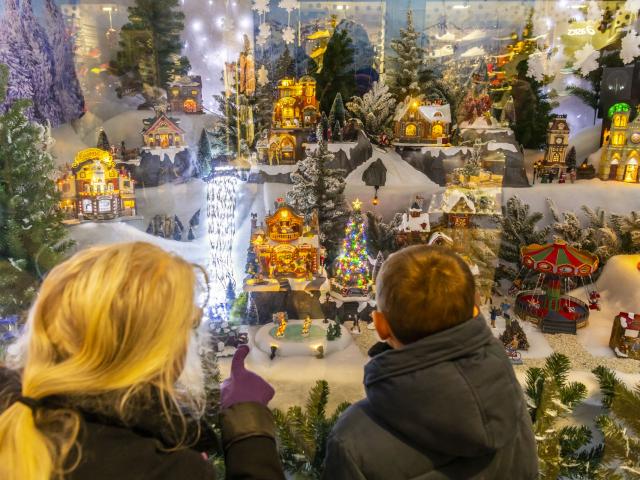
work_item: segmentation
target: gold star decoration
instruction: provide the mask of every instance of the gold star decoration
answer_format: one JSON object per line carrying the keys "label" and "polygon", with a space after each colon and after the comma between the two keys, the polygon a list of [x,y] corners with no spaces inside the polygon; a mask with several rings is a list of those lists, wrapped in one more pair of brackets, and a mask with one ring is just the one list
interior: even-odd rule
{"label": "gold star decoration", "polygon": [[362,204],[362,202],[357,198],[353,201],[352,206],[354,211],[360,211]]}

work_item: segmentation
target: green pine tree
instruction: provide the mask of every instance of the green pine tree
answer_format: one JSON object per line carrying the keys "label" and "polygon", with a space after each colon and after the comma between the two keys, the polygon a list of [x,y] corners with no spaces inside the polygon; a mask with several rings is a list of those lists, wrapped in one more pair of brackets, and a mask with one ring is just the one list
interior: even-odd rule
{"label": "green pine tree", "polygon": [[110,151],[111,147],[111,145],[109,141],[106,133],[102,127],[99,132],[97,144],[97,148],[101,149],[105,151]]}
{"label": "green pine tree", "polygon": [[499,257],[503,260],[509,263],[520,265],[520,248],[533,243],[544,244],[546,241],[550,232],[550,226],[539,229],[538,224],[543,218],[543,214],[539,212],[530,213],[530,206],[523,203],[519,197],[515,196],[508,199],[502,216],[496,216],[495,220],[501,228],[502,232],[502,240],[499,252]]}
{"label": "green pine tree", "polygon": [[329,123],[332,127],[336,125],[336,121],[339,121],[340,125],[344,127],[346,117],[345,108],[343,102],[342,96],[339,91],[335,97],[332,104],[329,115]]}
{"label": "green pine tree", "polygon": [[238,296],[233,302],[229,315],[229,321],[237,324],[244,323],[247,318],[248,296],[248,292],[241,292]]}
{"label": "green pine tree", "polygon": [[250,126],[245,122],[238,122],[238,116],[241,109],[250,106],[250,100],[243,94],[238,95],[232,94],[227,96],[224,91],[214,96],[214,97],[222,116],[222,120],[216,125],[212,132],[210,139],[213,159],[219,156],[235,157],[239,155],[246,155],[248,152],[248,146],[244,140],[248,137],[248,131]]}
{"label": "green pine tree", "polygon": [[573,145],[568,152],[565,161],[566,167],[570,170],[576,169],[577,159],[576,149]]}
{"label": "green pine tree", "polygon": [[545,145],[548,127],[552,115],[551,113],[555,105],[549,101],[549,95],[543,91],[543,84],[527,76],[528,66],[528,60],[523,60],[517,66],[518,77],[514,82],[512,89],[517,122],[512,125],[516,139],[526,148],[540,149]]}
{"label": "green pine tree", "polygon": [[291,55],[288,45],[285,45],[285,49],[276,62],[275,69],[275,73],[273,81],[277,83],[279,81],[284,78],[295,78],[296,74],[295,62],[293,57]]}
{"label": "green pine tree", "polygon": [[271,126],[273,106],[275,99],[273,86],[269,83],[262,86],[258,86],[252,99],[253,116],[256,134],[254,140],[257,141],[260,137],[260,133],[264,130],[268,130]]}
{"label": "green pine tree", "polygon": [[213,158],[211,145],[207,131],[203,128],[199,139],[197,155],[197,167],[199,175],[202,178],[206,177],[211,173]]}
{"label": "green pine tree", "polygon": [[[54,161],[47,149],[49,138],[49,131],[37,124],[28,121],[25,112],[31,105],[28,100],[19,100],[10,105],[6,113],[0,114],[0,316],[24,313],[34,296],[40,280],[45,273],[59,262],[71,244],[67,237],[66,229],[61,222],[63,217],[58,208],[59,195],[52,179],[55,171]],[[0,104],[5,100],[8,71],[6,66],[0,64]]]}
{"label": "green pine tree", "polygon": [[342,98],[351,98],[356,90],[356,86],[352,42],[346,30],[342,29],[334,32],[328,43],[323,58],[323,65],[320,72],[315,71],[314,76],[317,82],[317,98],[320,104],[320,110],[323,112],[329,112],[333,101],[339,92]]}
{"label": "green pine tree", "polygon": [[358,206],[354,205],[353,212],[345,230],[345,236],[340,254],[337,260],[336,264],[334,280],[336,285],[340,287],[344,294],[351,289],[357,289],[363,293],[367,293],[370,280],[370,274],[368,266],[368,254],[366,248],[367,243],[365,233],[363,216]]}
{"label": "green pine tree", "polygon": [[326,248],[329,264],[335,256],[341,241],[344,227],[348,215],[344,198],[345,178],[343,170],[334,169],[329,166],[335,156],[328,149],[326,142],[321,140],[322,135],[318,126],[317,133],[319,140],[317,150],[307,150],[307,156],[297,164],[297,170],[291,174],[292,188],[287,194],[287,201],[303,215],[308,223],[317,211],[320,228],[320,242]]}
{"label": "green pine tree", "polygon": [[169,83],[177,76],[188,74],[190,67],[189,60],[180,54],[183,48],[181,37],[184,26],[184,14],[180,9],[180,0],[135,0],[135,4],[127,9],[129,22],[122,27],[118,51],[115,59],[111,63],[111,72],[120,77],[121,84],[117,92],[122,95],[132,93],[144,93],[147,86],[156,89],[166,89]]}
{"label": "green pine tree", "polygon": [[286,471],[292,474],[302,475],[302,478],[320,478],[322,473],[327,441],[330,432],[342,413],[351,405],[346,402],[339,404],[332,415],[328,417],[326,412],[330,391],[328,383],[324,380],[318,380],[315,385],[310,391],[305,407],[295,406],[291,407],[285,412],[278,409],[273,410],[280,450],[281,459]]}
{"label": "green pine tree", "polygon": [[397,102],[403,102],[407,96],[418,97],[422,92],[420,86],[420,80],[419,76],[423,66],[424,52],[422,48],[418,45],[419,34],[414,27],[412,10],[408,10],[406,27],[400,30],[400,37],[392,40],[390,46],[394,53],[389,58],[390,67],[388,75],[388,82],[390,91],[393,95]]}
{"label": "green pine tree", "polygon": [[544,479],[573,478],[590,478],[589,473],[596,470],[602,455],[602,449],[599,445],[591,446],[592,434],[588,426],[569,424],[566,420],[577,406],[586,398],[587,390],[583,383],[566,381],[572,364],[565,355],[554,353],[547,359],[543,368],[536,367],[527,369],[525,392],[529,399],[528,404],[537,444],[540,478]]}
{"label": "green pine tree", "polygon": [[598,380],[602,397],[602,403],[606,413],[597,417],[597,424],[604,437],[604,450],[598,478],[621,479],[637,479],[640,474],[640,421],[638,417],[640,410],[640,384],[636,385],[634,389],[628,387],[608,368],[600,366],[592,370]]}

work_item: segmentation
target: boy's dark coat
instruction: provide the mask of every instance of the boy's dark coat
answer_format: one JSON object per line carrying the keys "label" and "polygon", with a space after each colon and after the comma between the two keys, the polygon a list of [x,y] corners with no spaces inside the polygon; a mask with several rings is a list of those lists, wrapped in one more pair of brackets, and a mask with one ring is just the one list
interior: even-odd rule
{"label": "boy's dark coat", "polygon": [[334,480],[351,479],[388,480],[416,479],[425,480],[448,479],[511,479],[526,480],[537,478],[537,462],[536,445],[522,392],[503,347],[493,336],[483,317],[477,317],[455,327],[423,339],[398,350],[389,350],[373,358],[365,368],[365,386],[367,398],[349,408],[334,427],[329,440],[324,478]]}

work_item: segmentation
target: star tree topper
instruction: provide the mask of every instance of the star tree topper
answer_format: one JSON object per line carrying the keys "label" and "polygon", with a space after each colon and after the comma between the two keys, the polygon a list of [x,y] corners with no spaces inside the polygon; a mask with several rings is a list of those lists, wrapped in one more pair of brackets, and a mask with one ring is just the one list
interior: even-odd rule
{"label": "star tree topper", "polygon": [[362,203],[357,197],[352,203],[353,210],[357,212],[361,211]]}

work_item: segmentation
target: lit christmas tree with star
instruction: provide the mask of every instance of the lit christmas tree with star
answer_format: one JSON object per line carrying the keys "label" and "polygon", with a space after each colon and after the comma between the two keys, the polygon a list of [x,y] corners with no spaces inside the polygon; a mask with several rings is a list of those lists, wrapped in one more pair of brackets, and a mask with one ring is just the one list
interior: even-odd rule
{"label": "lit christmas tree with star", "polygon": [[366,239],[364,229],[364,220],[361,210],[362,202],[357,199],[352,203],[352,213],[345,230],[345,237],[340,254],[336,262],[336,266],[334,280],[334,284],[340,294],[345,296],[367,295],[370,285],[370,274],[368,264],[368,255],[366,249]]}

